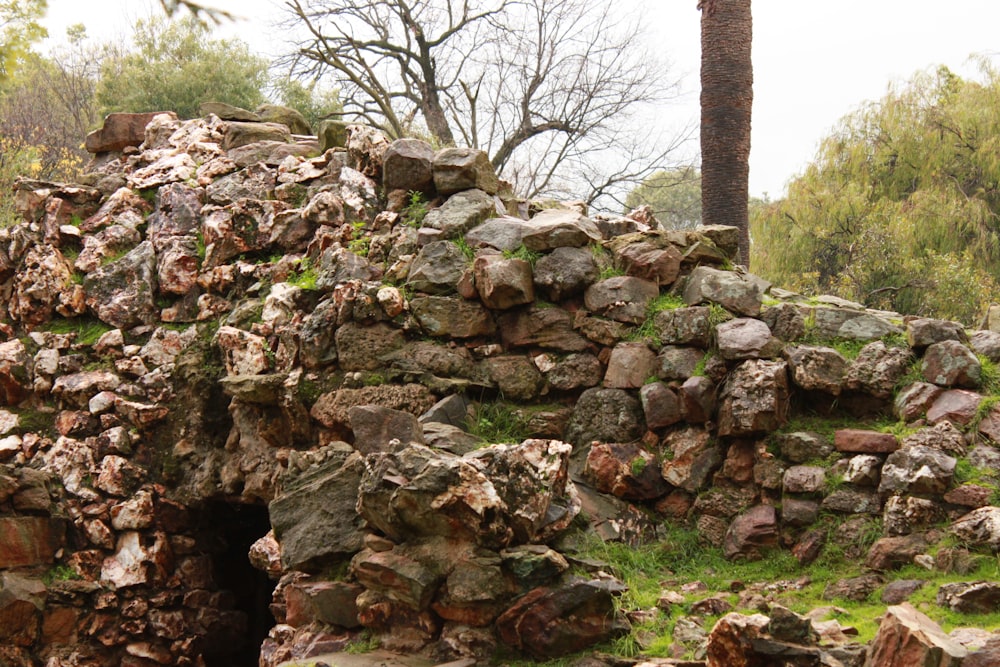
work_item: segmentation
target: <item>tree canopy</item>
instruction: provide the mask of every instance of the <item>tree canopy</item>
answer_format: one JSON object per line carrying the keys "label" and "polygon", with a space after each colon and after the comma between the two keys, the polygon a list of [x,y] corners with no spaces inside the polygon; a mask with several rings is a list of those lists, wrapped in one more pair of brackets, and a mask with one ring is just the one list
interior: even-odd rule
{"label": "tree canopy", "polygon": [[210,29],[193,15],[170,21],[161,18],[142,20],[135,25],[134,50],[106,59],[102,67],[97,93],[97,99],[103,113],[118,111],[134,112],[175,110],[182,119],[198,116],[200,103],[207,101],[223,102],[251,110],[265,101],[264,89],[268,81],[268,61],[251,53],[247,44],[239,40],[214,40],[209,38]]}
{"label": "tree canopy", "polygon": [[646,205],[650,206],[654,215],[664,227],[672,229],[691,229],[701,224],[701,173],[692,167],[667,170],[660,170],[650,176],[628,194],[625,201],[625,212]]}
{"label": "tree canopy", "polygon": [[44,15],[47,9],[47,0],[0,0],[0,85],[10,79],[19,65],[29,53],[31,45],[47,36],[45,28],[38,22]]}
{"label": "tree canopy", "polygon": [[915,76],[910,82],[844,118],[822,145],[815,160],[790,184],[787,198],[755,209],[751,225],[755,271],[782,286],[837,294],[871,306],[974,323],[996,292],[1000,278],[1000,73],[983,62],[982,81],[964,80],[945,68]]}
{"label": "tree canopy", "polygon": [[634,118],[641,106],[675,92],[676,83],[665,79],[666,68],[641,47],[640,22],[627,17],[608,0],[289,0],[290,21],[307,33],[291,60],[296,72],[333,77],[340,89],[346,115],[383,129],[390,137],[423,135],[439,145],[460,144],[487,150],[495,167],[525,195],[577,193],[592,201],[604,195],[619,194],[663,166],[677,143],[675,136],[661,142]]}

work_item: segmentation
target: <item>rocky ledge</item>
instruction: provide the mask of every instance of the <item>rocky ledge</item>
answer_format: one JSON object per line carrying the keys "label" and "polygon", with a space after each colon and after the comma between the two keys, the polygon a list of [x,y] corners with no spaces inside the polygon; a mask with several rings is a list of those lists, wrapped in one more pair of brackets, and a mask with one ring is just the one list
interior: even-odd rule
{"label": "rocky ledge", "polygon": [[[363,636],[401,654],[471,666],[513,654],[541,660],[583,651],[674,613],[674,658],[583,657],[579,665],[966,665],[997,664],[1000,640],[984,630],[944,631],[905,600],[924,583],[897,579],[894,571],[914,565],[958,575],[937,591],[935,604],[962,614],[1000,611],[997,583],[962,579],[981,555],[1000,551],[1000,507],[995,506],[1000,418],[995,399],[1000,333],[866,309],[840,299],[797,297],[733,266],[737,230],[717,227],[672,232],[641,209],[623,217],[590,215],[582,204],[517,200],[479,152],[386,138],[358,125],[326,152],[277,123],[158,115],[114,117],[90,145],[100,152],[80,185],[21,181],[15,194],[22,221],[0,232],[0,664],[61,666],[277,664],[340,652]],[[665,583],[658,609],[630,609],[621,601],[628,587],[582,546],[591,540],[647,545],[667,537],[674,525],[697,530],[700,543],[736,562],[789,552],[804,565],[837,548],[865,566],[859,576],[832,583],[827,598],[864,600],[879,591],[888,606],[875,639],[865,647],[824,608],[802,615],[784,607],[783,594],[804,582],[733,582],[731,591],[704,591],[694,581]],[[802,418],[809,414],[838,424],[825,432]]]}

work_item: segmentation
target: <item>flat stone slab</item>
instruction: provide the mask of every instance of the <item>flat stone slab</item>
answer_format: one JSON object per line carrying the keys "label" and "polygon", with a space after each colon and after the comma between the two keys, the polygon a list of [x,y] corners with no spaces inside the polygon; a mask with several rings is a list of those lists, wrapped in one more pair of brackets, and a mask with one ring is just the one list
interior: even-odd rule
{"label": "flat stone slab", "polygon": [[[418,657],[401,655],[383,651],[375,651],[370,653],[360,654],[351,654],[346,652],[323,654],[309,657],[308,659],[288,661],[279,664],[279,667],[305,667],[323,663],[340,667],[436,667],[442,664]],[[466,660],[453,663],[444,663],[456,667],[463,664],[468,664]]]}

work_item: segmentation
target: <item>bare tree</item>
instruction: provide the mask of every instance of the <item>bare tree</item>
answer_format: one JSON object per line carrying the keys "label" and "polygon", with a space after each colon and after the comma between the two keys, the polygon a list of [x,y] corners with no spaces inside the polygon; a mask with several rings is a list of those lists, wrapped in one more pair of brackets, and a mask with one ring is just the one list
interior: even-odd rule
{"label": "bare tree", "polygon": [[379,128],[392,138],[424,134],[441,145],[463,144],[487,151],[495,167],[526,196],[572,192],[591,201],[604,196],[618,196],[657,168],[666,168],[679,143],[677,136],[664,143],[638,117],[643,107],[676,94],[678,82],[665,80],[666,68],[642,48],[640,24],[615,8],[612,0],[287,0],[291,23],[304,29],[307,34],[290,60],[294,71],[309,76],[333,75],[340,85],[345,114]]}

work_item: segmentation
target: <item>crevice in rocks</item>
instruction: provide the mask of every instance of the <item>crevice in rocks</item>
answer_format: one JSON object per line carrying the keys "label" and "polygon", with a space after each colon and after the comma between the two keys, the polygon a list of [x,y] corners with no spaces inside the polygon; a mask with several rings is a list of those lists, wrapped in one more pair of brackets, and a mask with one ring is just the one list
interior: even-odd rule
{"label": "crevice in rocks", "polygon": [[250,546],[270,530],[270,522],[266,505],[236,503],[223,500],[209,500],[200,508],[197,532],[199,541],[210,548],[214,582],[226,597],[233,610],[246,616],[246,630],[231,642],[221,642],[214,646],[208,646],[204,656],[206,667],[256,667],[259,662],[260,646],[275,622],[269,608],[276,583],[264,573],[251,565],[248,556]]}

